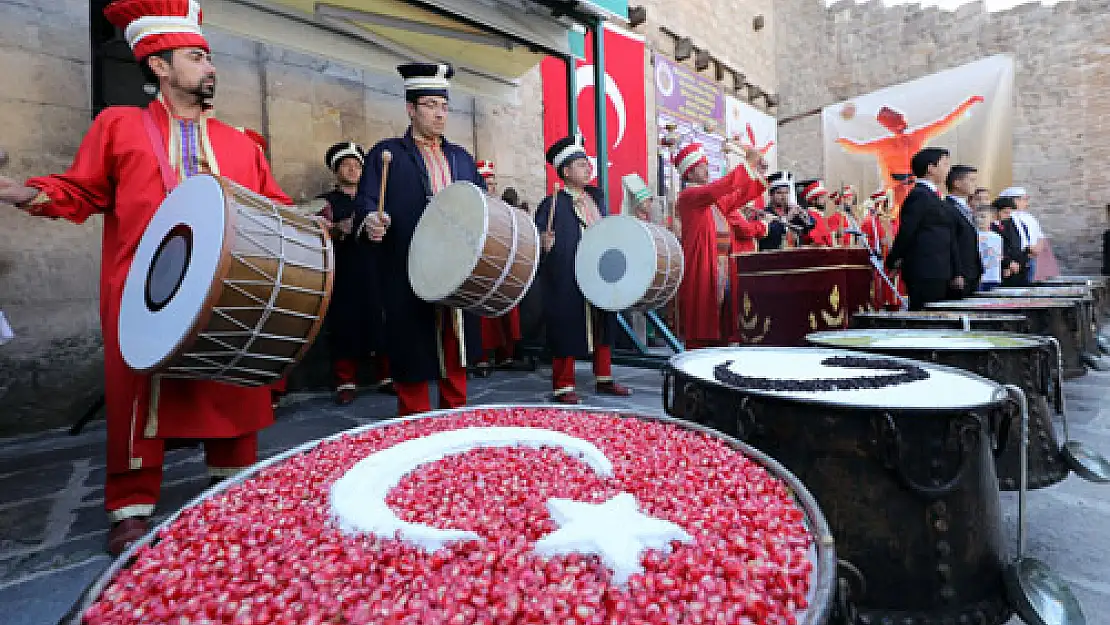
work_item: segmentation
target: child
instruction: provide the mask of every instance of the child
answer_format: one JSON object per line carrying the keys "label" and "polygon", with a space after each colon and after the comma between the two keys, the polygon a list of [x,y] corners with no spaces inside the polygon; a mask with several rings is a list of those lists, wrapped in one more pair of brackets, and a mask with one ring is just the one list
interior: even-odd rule
{"label": "child", "polygon": [[992,229],[1002,236],[1003,244],[1002,265],[1001,272],[1002,284],[1009,287],[1021,287],[1028,286],[1027,274],[1028,262],[1028,252],[1022,248],[1021,240],[1017,224],[1013,221],[1012,213],[1015,207],[1013,198],[998,197],[992,204],[998,213],[998,220],[992,225]]}
{"label": "child", "polygon": [[1001,268],[1003,252],[1003,238],[991,229],[991,225],[995,217],[994,209],[988,205],[984,208],[978,209],[976,213],[979,252],[982,259],[983,271],[978,291],[984,292],[1001,285]]}

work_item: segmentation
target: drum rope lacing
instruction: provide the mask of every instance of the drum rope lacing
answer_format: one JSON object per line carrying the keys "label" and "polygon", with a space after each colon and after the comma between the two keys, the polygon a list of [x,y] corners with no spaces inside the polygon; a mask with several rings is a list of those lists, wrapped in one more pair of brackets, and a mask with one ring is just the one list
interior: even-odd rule
{"label": "drum rope lacing", "polygon": [[[511,229],[511,239],[505,265],[501,269],[500,275],[494,279],[488,279],[473,275],[467,280],[488,287],[485,295],[475,300],[467,301],[466,293],[460,293],[458,297],[473,307],[480,307],[493,298],[504,307],[509,308],[517,304],[524,295],[524,290],[515,301],[500,297],[499,289],[511,276],[518,249],[519,223],[520,215],[515,211],[510,213]],[[492,238],[503,244],[506,242],[489,232],[489,213],[484,214],[483,240],[482,251],[484,251],[484,244],[485,238]],[[539,249],[538,233],[536,239],[536,248]],[[480,256],[478,262],[484,262],[484,257]],[[518,283],[517,286],[525,286]]]}
{"label": "drum rope lacing", "polygon": [[[260,339],[305,344],[307,340],[261,332],[274,313],[316,321],[318,316],[276,307],[276,301],[282,291],[296,292],[320,297],[327,296],[325,291],[281,284],[286,266],[324,272],[328,268],[296,262],[286,258],[286,238],[283,233],[286,224],[298,229],[304,229],[303,225],[291,220],[286,223],[280,210],[272,203],[258,201],[244,194],[235,200],[251,205],[277,220],[276,229],[254,215],[241,212],[236,213],[277,238],[279,243],[277,250],[242,228],[237,228],[237,232],[242,238],[270,255],[262,258],[276,259],[277,267],[273,275],[249,260],[253,255],[240,253],[230,254],[236,261],[269,280],[227,280],[225,286],[246,298],[258,303],[259,307],[216,307],[212,312],[225,321],[240,328],[243,332],[225,331],[203,332],[197,336],[223,347],[235,355],[230,361],[222,362],[213,358],[228,355],[222,352],[189,352],[188,359],[204,363],[208,367],[184,366],[168,367],[167,372],[185,373],[200,370],[212,371],[212,378],[238,384],[261,385],[267,382],[232,375],[231,371],[266,378],[271,382],[282,377],[276,372],[239,366],[242,360],[248,356],[253,359],[290,364],[296,362],[294,358],[249,352],[249,348]],[[252,311],[261,310],[261,317],[252,325],[247,325],[228,313],[243,310]],[[269,298],[265,300],[249,292],[244,286],[262,286],[270,288]],[[244,332],[249,336],[241,347],[228,343],[219,337],[241,336]],[[298,240],[293,243],[311,249]]]}

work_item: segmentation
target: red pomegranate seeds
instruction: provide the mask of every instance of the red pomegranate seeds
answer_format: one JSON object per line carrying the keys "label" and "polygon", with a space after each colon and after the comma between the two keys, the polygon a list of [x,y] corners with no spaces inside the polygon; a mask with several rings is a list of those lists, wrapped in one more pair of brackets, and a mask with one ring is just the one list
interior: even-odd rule
{"label": "red pomegranate seeds", "polygon": [[[182,513],[153,546],[141,549],[131,567],[121,572],[84,616],[90,625],[165,624],[301,625],[558,623],[562,625],[676,623],[793,625],[806,602],[812,568],[809,556],[812,538],[786,486],[760,466],[715,438],[669,425],[571,409],[478,409],[441,417],[406,421],[333,440],[267,469]],[[456,542],[430,553],[399,540],[344,532],[334,517],[329,500],[330,486],[364,457],[408,440],[447,430],[489,426],[522,426],[555,430],[595,444],[613,464],[614,476],[602,477],[583,461],[554,448],[501,447],[477,449],[426,464],[405,476],[389,493],[387,503],[401,520],[476,533],[482,539]],[[557,529],[545,504],[550,497],[600,504],[622,493],[634,494],[643,514],[676,524],[693,537],[693,543],[672,542],[670,551],[647,550],[641,556],[643,570],[619,585],[597,555],[538,556],[534,544]]]}

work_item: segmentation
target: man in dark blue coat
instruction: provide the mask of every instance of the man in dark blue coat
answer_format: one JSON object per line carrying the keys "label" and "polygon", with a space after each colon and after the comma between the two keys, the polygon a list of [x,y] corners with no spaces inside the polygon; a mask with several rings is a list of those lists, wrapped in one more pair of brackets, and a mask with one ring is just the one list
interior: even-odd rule
{"label": "man in dark blue coat", "polygon": [[[408,260],[411,243],[418,222],[432,197],[454,181],[467,181],[486,189],[472,156],[462,147],[443,139],[447,119],[449,79],[455,74],[450,65],[413,63],[397,68],[404,80],[410,126],[403,137],[386,139],[375,145],[367,155],[356,203],[355,231],[381,243],[380,270],[386,322],[386,348],[398,397],[398,411],[400,416],[430,411],[429,381],[438,380],[439,408],[454,408],[466,405],[466,362],[476,362],[482,353],[479,318],[460,310],[426,302],[417,297],[408,279]],[[383,217],[378,216],[379,190],[383,169],[383,152],[391,153]]]}
{"label": "man in dark blue coat", "polygon": [[329,344],[336,389],[336,402],[341,405],[350,404],[356,398],[359,363],[373,354],[380,386],[387,391],[392,385],[389,376],[388,360],[384,355],[384,316],[382,308],[379,279],[379,245],[361,237],[352,236],[358,186],[364,163],[364,148],[352,142],[340,142],[330,147],[325,154],[325,163],[336,176],[336,188],[317,197],[327,202],[320,214],[333,224],[332,233],[335,261],[335,276],[331,300],[327,315]]}
{"label": "man in dark blue coat", "polygon": [[575,388],[575,359],[592,357],[597,392],[619,396],[631,396],[631,390],[613,381],[611,366],[611,348],[616,330],[616,314],[595,308],[588,303],[577,284],[575,276],[575,255],[584,230],[598,221],[608,213],[603,192],[587,183],[593,178],[592,167],[583,148],[571,138],[564,138],[553,144],[546,153],[547,161],[553,166],[564,183],[564,189],[544,199],[538,208],[535,217],[541,235],[542,253],[537,277],[543,296],[548,345],[553,355],[553,384],[555,401],[564,404],[577,404],[580,400]]}

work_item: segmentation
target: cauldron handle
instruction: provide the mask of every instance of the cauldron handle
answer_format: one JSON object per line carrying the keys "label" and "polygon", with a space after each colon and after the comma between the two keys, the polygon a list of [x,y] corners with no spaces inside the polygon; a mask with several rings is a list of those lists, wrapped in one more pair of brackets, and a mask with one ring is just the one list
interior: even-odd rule
{"label": "cauldron handle", "polygon": [[673,388],[674,382],[674,376],[669,370],[665,370],[663,376],[662,397],[664,412],[669,415],[676,416],[673,411],[674,406],[673,402],[674,396]]}
{"label": "cauldron handle", "polygon": [[996,443],[993,447],[993,453],[996,459],[1002,456],[1005,452],[1010,438],[1009,433],[1012,426],[1014,415],[1008,410],[1004,409],[1000,409],[1001,416],[995,421],[996,425],[995,430],[997,434],[996,439]]}
{"label": "cauldron handle", "polygon": [[909,476],[905,468],[903,458],[903,444],[900,433],[891,414],[885,413],[877,426],[879,442],[882,447],[880,456],[887,468],[893,471],[903,485],[917,495],[930,499],[937,499],[950,493],[959,485],[971,464],[973,455],[970,451],[967,437],[971,429],[965,425],[960,425],[957,434],[960,456],[960,463],[956,474],[947,482],[934,487],[926,486],[917,483]]}

